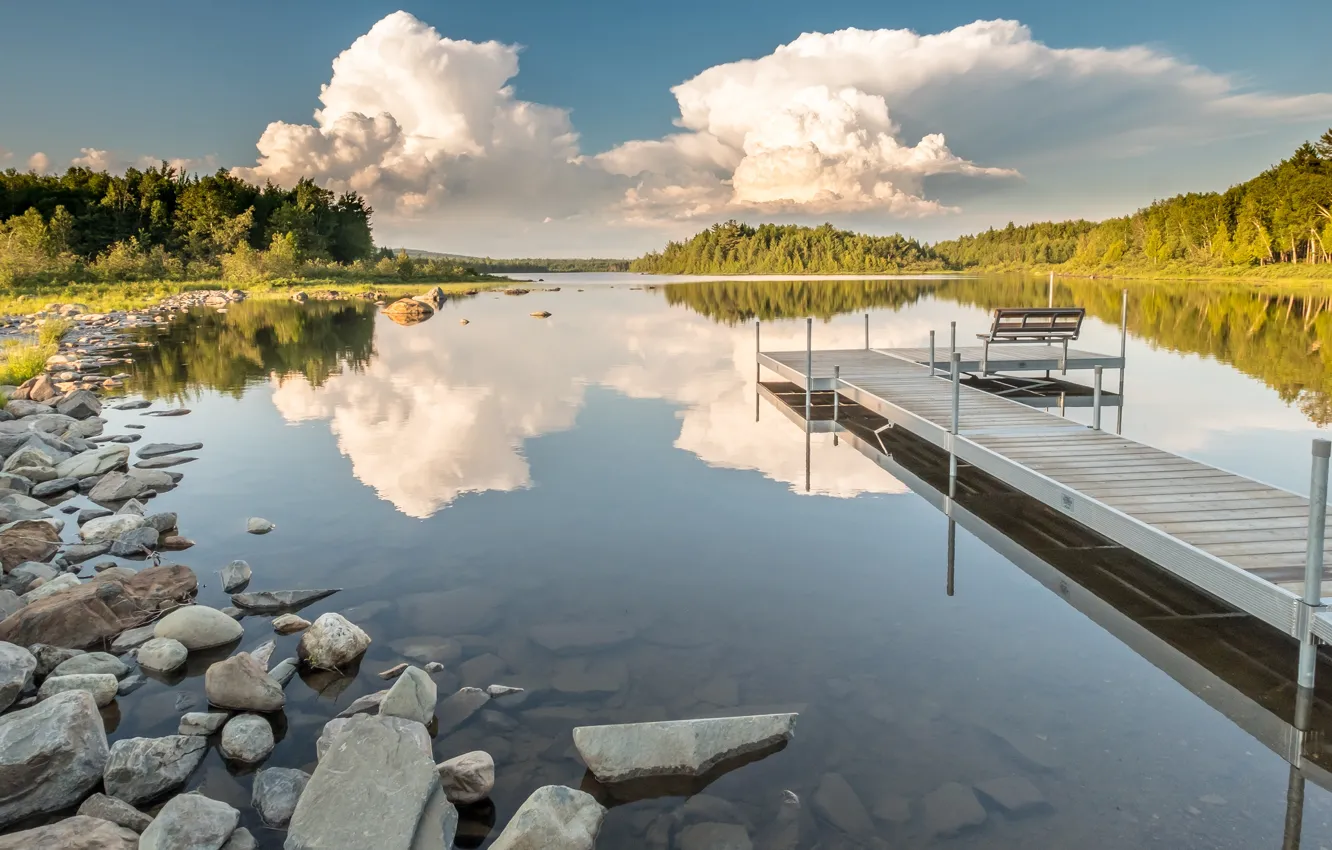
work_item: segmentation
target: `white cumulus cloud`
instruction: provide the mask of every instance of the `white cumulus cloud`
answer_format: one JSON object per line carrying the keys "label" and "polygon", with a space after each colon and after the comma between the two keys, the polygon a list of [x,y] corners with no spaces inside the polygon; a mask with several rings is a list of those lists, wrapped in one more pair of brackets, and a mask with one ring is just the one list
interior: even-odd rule
{"label": "white cumulus cloud", "polygon": [[27,159],[27,165],[29,170],[40,174],[46,173],[50,167],[50,161],[48,156],[42,152],[36,152]]}
{"label": "white cumulus cloud", "polygon": [[[192,172],[211,172],[217,168],[216,158],[210,155],[200,158],[164,158],[151,155],[132,157],[124,157],[108,150],[86,147],[80,149],[81,155],[72,159],[70,165],[74,167],[82,167],[97,171],[105,171],[113,173],[122,173],[131,168],[142,170],[158,166],[165,162],[169,166],[179,171]],[[36,170],[45,170],[50,164],[44,154],[35,154],[29,165]],[[31,164],[41,156],[42,168],[37,169]]]}

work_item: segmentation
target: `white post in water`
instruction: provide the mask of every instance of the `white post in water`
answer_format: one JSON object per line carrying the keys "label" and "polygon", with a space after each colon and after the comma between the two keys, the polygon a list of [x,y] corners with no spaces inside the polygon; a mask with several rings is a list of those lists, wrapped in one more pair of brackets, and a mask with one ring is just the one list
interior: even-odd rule
{"label": "white post in water", "polygon": [[1094,368],[1093,403],[1092,430],[1101,430],[1102,385],[1103,367],[1097,364]]}
{"label": "white post in water", "polygon": [[1048,290],[1048,307],[1053,309],[1054,295],[1054,273],[1052,270],[1049,275]]}
{"label": "white post in water", "polygon": [[949,449],[950,462],[949,467],[949,494],[950,498],[954,497],[957,471],[957,461],[955,449],[956,440],[959,430],[960,371],[961,354],[955,351],[950,355],[951,367],[952,395],[952,412],[950,432]]}
{"label": "white post in water", "polygon": [[1314,685],[1317,656],[1317,641],[1312,632],[1313,617],[1322,604],[1323,555],[1326,518],[1329,465],[1329,457],[1332,453],[1332,443],[1324,439],[1314,439],[1312,446],[1312,465],[1306,558],[1303,598],[1304,612],[1299,660],[1298,687],[1312,689]]}
{"label": "white post in water", "polygon": [[1118,405],[1116,433],[1122,435],[1124,380],[1124,371],[1126,363],[1126,347],[1128,300],[1128,289],[1122,290],[1121,313],[1120,365],[1118,379],[1118,387],[1119,401]]}
{"label": "white post in water", "polygon": [[759,361],[759,356],[761,352],[760,333],[760,321],[756,319],[755,326],[756,354],[756,375],[755,398],[755,422],[760,421],[760,390],[761,364]]}
{"label": "white post in water", "polygon": [[870,334],[869,323],[870,317],[867,312],[864,317],[865,345],[866,350],[870,350]]}
{"label": "white post in water", "polygon": [[833,376],[833,421],[834,425],[833,430],[834,435],[833,440],[834,446],[838,445],[839,396],[840,380],[840,365],[834,365]]}
{"label": "white post in water", "polygon": [[929,366],[931,377],[934,377],[936,373],[936,359],[935,330],[929,331]]}
{"label": "white post in water", "polygon": [[811,415],[812,403],[812,384],[813,380],[812,367],[812,318],[807,318],[807,348],[806,371],[806,401],[805,408],[806,430],[808,435],[809,429],[809,420]]}

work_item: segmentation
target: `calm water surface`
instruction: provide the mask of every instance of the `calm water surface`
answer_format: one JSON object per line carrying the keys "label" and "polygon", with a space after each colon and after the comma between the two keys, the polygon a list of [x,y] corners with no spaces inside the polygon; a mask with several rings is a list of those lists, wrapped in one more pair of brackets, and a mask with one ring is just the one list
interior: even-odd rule
{"label": "calm water surface", "polygon": [[[816,435],[806,493],[803,434],[766,404],[755,422],[754,317],[763,318],[764,348],[803,348],[805,315],[815,314],[815,347],[859,347],[868,311],[874,346],[920,345],[955,319],[962,340],[986,328],[990,308],[1045,303],[1044,283],[1030,280],[708,283],[668,285],[631,275],[546,276],[561,291],[455,299],[427,323],[402,328],[360,303],[249,303],[184,319],[137,368],[138,387],[147,397],[184,399],[193,415],[155,421],[113,411],[109,434],[127,422],[150,422],[147,440],[204,441],[180,488],[157,499],[199,545],[177,557],[200,573],[204,604],[227,605],[214,572],[236,557],[252,563],[255,590],[335,586],[344,591],[301,613],[346,612],[375,639],[356,677],[293,681],[274,764],[312,769],[318,729],[353,698],[385,687],[375,674],[424,644],[429,657],[454,658],[439,678],[441,698],[459,685],[514,684],[533,691],[518,708],[500,703],[434,745],[439,760],[482,747],[498,762],[493,812],[471,811],[463,846],[483,846],[536,786],[583,782],[568,730],[578,724],[799,710],[797,737],[785,751],[721,777],[689,805],[680,796],[632,802],[609,812],[599,848],[662,847],[665,823],[740,820],[757,836],[790,788],[804,801],[801,847],[1110,848],[1281,848],[1289,766],[1250,735],[967,532],[959,531],[955,596],[944,595],[946,517],[851,448]],[[1318,300],[1169,284],[1133,287],[1123,432],[1132,437],[1292,489],[1307,491],[1308,442],[1328,419],[1327,316]],[[1008,775],[1030,780],[1048,805],[1020,819],[991,810],[985,823],[952,838],[931,837],[921,800],[947,782],[969,785]],[[202,708],[202,662],[180,684],[153,683],[120,702],[119,736],[172,734],[188,699]],[[1058,301],[1090,308],[1081,348],[1117,351],[1119,288],[1091,281],[1059,288]],[[814,793],[827,773],[840,774],[874,817],[874,835],[845,836],[814,814]],[[190,784],[239,807],[266,848],[283,838],[254,822],[248,775],[228,768],[214,750]],[[532,627],[554,623],[625,626],[633,638],[558,657],[528,639]],[[1332,797],[1310,782],[1303,806],[1304,847],[1332,846]],[[273,636],[267,618],[246,618],[245,649]],[[243,533],[246,516],[267,516],[279,527],[265,538]],[[280,639],[276,659],[295,653],[295,636]]]}

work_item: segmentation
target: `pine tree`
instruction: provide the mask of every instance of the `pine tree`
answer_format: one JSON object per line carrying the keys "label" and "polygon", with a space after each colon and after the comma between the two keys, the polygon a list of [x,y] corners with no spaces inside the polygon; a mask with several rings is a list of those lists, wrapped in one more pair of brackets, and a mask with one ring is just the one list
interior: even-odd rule
{"label": "pine tree", "polygon": [[1332,127],[1324,133],[1314,145],[1315,150],[1318,154],[1319,158],[1326,162],[1332,162]]}

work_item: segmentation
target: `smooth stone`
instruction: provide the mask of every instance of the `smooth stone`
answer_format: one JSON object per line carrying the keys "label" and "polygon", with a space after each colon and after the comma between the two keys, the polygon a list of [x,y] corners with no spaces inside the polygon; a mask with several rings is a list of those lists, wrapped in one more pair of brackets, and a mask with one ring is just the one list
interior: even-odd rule
{"label": "smooth stone", "polygon": [[490,846],[492,850],[593,850],[606,810],[590,794],[562,786],[544,786],[533,792],[514,814],[501,834]]}
{"label": "smooth stone", "polygon": [[449,759],[437,765],[437,770],[447,798],[451,802],[457,804],[468,804],[477,802],[488,797],[493,789],[495,780],[495,767],[493,759],[487,752],[478,750]]}
{"label": "smooth stone", "polygon": [[219,748],[223,756],[234,761],[249,764],[260,762],[270,754],[275,746],[274,735],[270,724],[263,717],[253,714],[241,714],[229,720],[223,728]]}
{"label": "smooth stone", "polygon": [[38,601],[81,586],[81,582],[76,576],[66,573],[45,581],[41,585],[25,594],[21,598],[25,607]]}
{"label": "smooth stone", "polygon": [[205,691],[210,703],[218,707],[241,711],[269,712],[281,709],[286,703],[282,685],[269,676],[265,668],[247,653],[243,652],[210,666],[205,675]]}
{"label": "smooth stone", "polygon": [[156,738],[129,738],[116,741],[110,748],[110,755],[105,765],[104,780],[107,794],[134,805],[151,801],[163,794],[182,785],[203,760],[208,750],[207,741],[201,737],[189,735],[170,735]]}
{"label": "smooth stone", "polygon": [[827,773],[822,778],[812,800],[815,811],[835,827],[852,836],[867,837],[876,834],[868,812],[857,794],[844,777],[837,773]]}
{"label": "smooth stone", "polygon": [[155,637],[156,624],[152,623],[147,625],[125,631],[115,638],[111,645],[111,653],[123,653],[143,645]]}
{"label": "smooth stone", "polygon": [[184,666],[187,660],[188,651],[184,645],[176,640],[168,638],[152,638],[137,649],[136,658],[140,666],[147,670],[164,674],[173,672]]}
{"label": "smooth stone", "polygon": [[0,775],[5,793],[0,798],[0,830],[31,816],[57,812],[77,804],[100,782],[109,754],[102,718],[91,695],[84,691],[72,691],[56,695],[31,707],[0,716]]}
{"label": "smooth stone", "polygon": [[79,529],[79,536],[85,543],[112,542],[126,533],[142,527],[145,523],[144,517],[133,514],[110,514],[90,519],[82,524]]}
{"label": "smooth stone", "polygon": [[145,516],[145,525],[153,529],[162,535],[176,527],[178,520],[177,514],[173,512],[159,512]]}
{"label": "smooth stone", "polygon": [[56,676],[86,674],[110,674],[118,679],[123,677],[129,673],[129,668],[119,659],[109,653],[101,652],[90,652],[70,658],[62,663],[52,671],[51,675]]}
{"label": "smooth stone", "polygon": [[247,520],[246,529],[248,533],[258,535],[266,534],[270,532],[275,528],[275,524],[268,520],[257,517],[253,517]]}
{"label": "smooth stone", "polygon": [[302,631],[310,627],[310,622],[293,613],[285,613],[273,618],[272,625],[274,631],[281,635],[287,635]]}
{"label": "smooth stone", "polygon": [[906,797],[890,794],[879,799],[875,804],[872,810],[872,814],[876,819],[893,824],[903,824],[910,820],[912,810],[911,801]]}
{"label": "smooth stone", "polygon": [[490,697],[495,698],[522,693],[524,692],[524,688],[495,684],[491,684],[485,690]]}
{"label": "smooth stone", "polygon": [[383,848],[387,850],[443,850],[452,846],[459,815],[445,797],[433,761],[421,751],[411,735],[375,717],[353,717],[320,762],[299,800],[288,830],[284,850],[329,850],[333,848]]}
{"label": "smooth stone", "polygon": [[285,687],[295,676],[299,670],[299,659],[292,657],[284,659],[272,667],[268,674],[281,686]]}
{"label": "smooth stone", "polygon": [[155,529],[145,526],[141,527],[125,533],[115,540],[110,549],[110,554],[114,557],[130,558],[137,557],[147,557],[158,548],[159,534]]}
{"label": "smooth stone", "polygon": [[31,688],[38,662],[27,649],[7,642],[0,642],[0,713],[9,708],[22,694]]}
{"label": "smooth stone", "polygon": [[753,845],[744,826],[733,824],[711,823],[701,823],[687,826],[680,831],[676,840],[676,847],[680,850],[752,850]]}
{"label": "smooth stone", "polygon": [[394,716],[417,721],[428,725],[434,716],[437,699],[437,689],[433,680],[420,668],[408,667],[392,686],[380,705],[379,712],[380,716]]}
{"label": "smooth stone", "polygon": [[570,653],[580,654],[592,650],[616,645],[632,639],[636,633],[634,629],[624,625],[589,623],[535,625],[529,631],[530,636],[535,643],[557,654]]}
{"label": "smooth stone", "polygon": [[244,633],[243,627],[235,620],[215,609],[200,605],[191,605],[174,610],[157,622],[154,633],[157,637],[178,640],[189,652],[228,644],[239,639]]}
{"label": "smooth stone", "polygon": [[169,491],[176,486],[177,478],[170,473],[164,471],[138,468],[131,468],[126,474],[131,478],[139,482],[147,489],[160,493]]}
{"label": "smooth stone", "polygon": [[311,777],[304,771],[288,768],[269,768],[258,772],[253,780],[251,800],[263,823],[270,828],[282,829],[287,827],[293,815],[300,797]]}
{"label": "smooth stone", "polygon": [[136,515],[144,518],[145,525],[146,523],[146,509],[142,502],[137,499],[132,498],[123,502],[119,509],[114,513],[124,515]]}
{"label": "smooth stone", "polygon": [[178,535],[168,535],[160,538],[158,545],[158,549],[164,551],[183,551],[191,548],[195,545],[195,541],[189,538]]}
{"label": "smooth stone", "polygon": [[142,469],[162,469],[176,466],[191,462],[198,459],[194,457],[174,455],[158,457],[136,461],[133,465],[133,468]]}
{"label": "smooth stone", "polygon": [[252,570],[249,564],[242,560],[235,560],[222,569],[221,578],[224,592],[230,593],[239,589],[247,584],[252,576]]}
{"label": "smooth stone", "polygon": [[76,656],[85,654],[83,650],[59,647],[39,643],[28,646],[28,650],[36,660],[37,666],[35,674],[37,678],[44,678],[65,661]]}
{"label": "smooth stone", "polygon": [[45,581],[56,578],[61,572],[50,564],[39,562],[26,562],[13,568],[9,573],[12,579],[29,584],[39,579]]}
{"label": "smooth stone", "polygon": [[721,762],[777,746],[791,739],[797,718],[796,713],[580,727],[573,729],[574,743],[583,761],[601,782],[616,782],[647,777],[703,775]]}
{"label": "smooth stone", "polygon": [[79,674],[81,675],[50,675],[42,684],[38,692],[38,699],[45,700],[60,694],[72,691],[84,691],[90,694],[98,708],[112,703],[117,695],[118,682],[115,676],[108,674]]}
{"label": "smooth stone", "polygon": [[431,636],[419,636],[395,640],[389,645],[395,652],[414,661],[423,662],[435,661],[449,663],[461,658],[462,648],[459,641]]}
{"label": "smooth stone", "polygon": [[437,727],[440,734],[445,734],[459,727],[491,699],[483,690],[471,687],[464,687],[440,703],[436,713],[438,722]]}
{"label": "smooth stone", "polygon": [[776,816],[764,826],[758,837],[757,844],[762,850],[796,850],[800,845],[801,817],[802,806],[799,797],[791,790],[782,791],[782,800]]}
{"label": "smooth stone", "polygon": [[94,502],[105,503],[118,502],[137,497],[150,489],[145,483],[140,480],[118,472],[110,472],[103,476],[87,495]]}
{"label": "smooth stone", "polygon": [[129,411],[145,409],[151,406],[152,402],[147,400],[134,400],[114,405],[112,409]]}
{"label": "smooth stone", "polygon": [[[424,725],[416,721],[398,717],[384,716],[375,716],[375,719],[409,735],[425,755],[432,756],[432,747],[429,732]],[[316,741],[316,759],[322,759],[324,755],[335,743],[337,739],[348,727],[354,717],[336,717],[326,723]],[[357,716],[370,716],[362,714]]]}
{"label": "smooth stone", "polygon": [[79,815],[106,820],[137,833],[141,833],[152,821],[152,817],[140,811],[128,803],[98,792],[85,800],[77,811]]}
{"label": "smooth stone", "polygon": [[317,618],[311,626],[302,634],[298,647],[298,656],[309,665],[318,669],[337,670],[349,664],[361,656],[370,645],[371,639],[364,631],[339,614],[327,613]]}
{"label": "smooth stone", "polygon": [[186,444],[164,443],[153,443],[142,446],[136,454],[140,458],[145,460],[183,452],[202,449],[202,443],[195,442]]}
{"label": "smooth stone", "polygon": [[929,834],[936,836],[953,836],[966,829],[984,824],[987,814],[971,788],[956,782],[949,782],[926,795],[921,802],[921,809],[924,822]]}
{"label": "smooth stone", "polygon": [[61,495],[78,488],[79,478],[65,477],[39,483],[32,488],[31,493],[34,498],[41,499],[46,499]]}
{"label": "smooth stone", "polygon": [[113,544],[109,540],[96,543],[88,544],[77,544],[67,545],[62,555],[69,564],[80,564],[91,559],[108,553],[111,549]]}
{"label": "smooth stone", "polygon": [[58,822],[6,835],[0,837],[0,850],[136,850],[141,847],[138,834],[107,819],[77,815]]}
{"label": "smooth stone", "polygon": [[229,717],[227,712],[189,712],[181,717],[178,729],[178,734],[183,735],[207,736],[215,733],[225,725]]}
{"label": "smooth stone", "polygon": [[107,444],[77,454],[57,464],[55,470],[58,477],[81,479],[106,474],[126,463],[129,456],[129,448],[119,444]]}
{"label": "smooth stone", "polygon": [[341,589],[319,589],[315,590],[295,590],[248,592],[231,594],[231,600],[234,605],[248,611],[259,613],[274,613],[304,606],[337,593]]}
{"label": "smooth stone", "polygon": [[79,527],[92,520],[104,517],[112,516],[117,512],[102,508],[93,508],[91,509],[84,509],[79,512],[76,521]]}
{"label": "smooth stone", "polygon": [[236,829],[221,850],[257,850],[258,843],[251,832],[243,826]]}
{"label": "smooth stone", "polygon": [[231,806],[196,793],[180,794],[167,802],[140,838],[139,850],[221,850],[238,826],[240,813]]}
{"label": "smooth stone", "polygon": [[1046,799],[1037,787],[1026,778],[1018,776],[1007,776],[976,783],[975,790],[1010,816],[1019,816],[1046,809],[1049,805]]}
{"label": "smooth stone", "polygon": [[21,476],[10,473],[0,473],[0,492],[14,492],[24,494],[30,493],[34,483]]}

